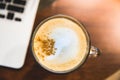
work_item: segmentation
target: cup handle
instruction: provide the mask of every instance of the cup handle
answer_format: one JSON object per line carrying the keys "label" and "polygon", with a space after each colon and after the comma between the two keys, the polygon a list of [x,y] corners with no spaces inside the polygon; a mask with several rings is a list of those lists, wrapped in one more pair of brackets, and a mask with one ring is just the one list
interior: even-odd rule
{"label": "cup handle", "polygon": [[100,50],[97,48],[93,46],[91,46],[89,56],[98,57],[96,56],[100,55]]}

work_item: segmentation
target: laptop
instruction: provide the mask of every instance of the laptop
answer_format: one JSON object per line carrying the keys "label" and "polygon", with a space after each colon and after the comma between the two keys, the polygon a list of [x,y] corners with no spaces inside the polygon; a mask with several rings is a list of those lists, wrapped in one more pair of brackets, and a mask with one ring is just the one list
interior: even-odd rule
{"label": "laptop", "polygon": [[25,59],[26,54],[30,39],[30,38],[32,31],[33,25],[34,23],[37,10],[40,0],[0,0],[0,66],[3,66],[18,69],[22,67],[24,65]]}

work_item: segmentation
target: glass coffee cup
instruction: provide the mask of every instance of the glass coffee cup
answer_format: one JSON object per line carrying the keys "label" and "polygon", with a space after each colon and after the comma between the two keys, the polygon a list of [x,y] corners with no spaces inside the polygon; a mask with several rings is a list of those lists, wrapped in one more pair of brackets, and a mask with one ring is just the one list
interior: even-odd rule
{"label": "glass coffee cup", "polygon": [[60,15],[55,15],[44,20],[38,25],[33,34],[32,39],[32,51],[36,61],[45,69],[51,72],[56,73],[67,73],[72,71],[76,69],[82,65],[86,60],[88,56],[89,55],[96,56],[94,57],[98,56],[99,52],[98,48],[91,46],[90,42],[90,38],[88,33],[82,24],[74,18],[66,15],[58,14]]}

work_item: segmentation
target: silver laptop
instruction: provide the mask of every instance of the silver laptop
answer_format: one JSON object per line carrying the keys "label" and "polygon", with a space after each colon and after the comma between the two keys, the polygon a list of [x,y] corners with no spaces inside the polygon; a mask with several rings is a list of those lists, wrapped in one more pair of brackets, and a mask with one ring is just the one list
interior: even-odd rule
{"label": "silver laptop", "polygon": [[35,19],[35,17],[39,2],[41,1],[39,0],[0,0],[0,66],[4,66],[18,69],[22,67],[24,63],[27,50],[31,34],[33,26]]}

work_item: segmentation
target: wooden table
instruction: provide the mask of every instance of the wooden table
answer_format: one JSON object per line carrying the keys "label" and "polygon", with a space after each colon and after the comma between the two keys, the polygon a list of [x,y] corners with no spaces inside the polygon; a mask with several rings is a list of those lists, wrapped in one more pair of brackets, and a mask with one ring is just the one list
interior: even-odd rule
{"label": "wooden table", "polygon": [[[72,72],[67,74],[63,74],[59,75],[60,74],[54,74],[47,71],[40,66],[35,60],[32,54],[31,47],[29,46],[25,62],[24,66],[20,69],[18,70],[2,67],[0,67],[0,80],[103,80],[107,78],[118,71],[119,69],[120,71],[120,1],[118,0],[72,0],[54,0],[56,1],[49,0],[47,3],[47,0],[42,0],[39,7],[34,26],[34,27],[33,31],[39,23],[46,18],[53,15],[58,14],[65,14],[74,17],[80,21],[85,27],[89,33],[91,38],[91,44],[101,49],[101,54],[99,57],[95,58],[89,57],[83,66]],[[118,75],[119,79],[120,80],[120,74],[119,76]]]}

